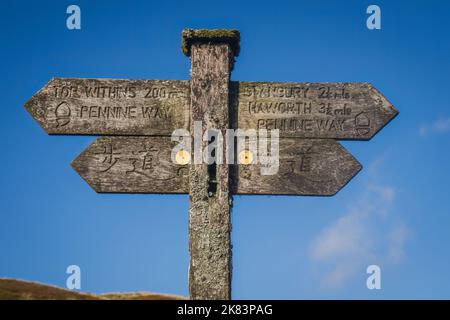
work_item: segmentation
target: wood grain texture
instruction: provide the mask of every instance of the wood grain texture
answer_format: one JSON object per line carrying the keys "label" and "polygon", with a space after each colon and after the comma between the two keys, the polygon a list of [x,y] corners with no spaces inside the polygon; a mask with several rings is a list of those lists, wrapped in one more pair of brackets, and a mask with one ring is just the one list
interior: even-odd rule
{"label": "wood grain texture", "polygon": [[279,164],[278,173],[271,175],[262,175],[261,164],[239,165],[233,165],[233,180],[232,193],[240,195],[296,195],[331,196],[335,194],[347,184],[361,169],[361,165],[344,147],[334,140],[328,139],[315,139],[281,138],[279,144]]}
{"label": "wood grain texture", "polygon": [[189,81],[155,80],[90,79],[68,78],[54,78],[25,104],[25,107],[33,117],[48,134],[111,135],[170,135],[175,128],[189,128]]}
{"label": "wood grain texture", "polygon": [[188,193],[188,169],[186,165],[182,166],[171,162],[171,151],[174,144],[169,137],[100,137],[85,150],[72,162],[72,166],[80,175],[96,192],[103,193]]}
{"label": "wood grain texture", "polygon": [[[171,151],[175,143],[168,137],[103,137],[98,139],[84,151],[73,161],[72,166],[95,191],[101,193],[176,193],[185,194],[189,193],[188,165],[179,165],[171,162]],[[232,181],[230,192],[237,195],[300,195],[329,196],[333,195],[345,186],[361,169],[361,165],[347,150],[334,140],[320,139],[281,138],[280,143],[280,160],[278,173],[271,175],[262,175],[260,164],[240,165],[232,165],[230,171]]]}
{"label": "wood grain texture", "polygon": [[[163,80],[80,79],[75,78],[54,78],[41,90],[26,103],[25,107],[46,132],[51,134],[112,135],[169,135],[177,128],[189,129],[189,92],[189,81]],[[280,82],[230,82],[231,127],[243,129],[280,129],[280,137],[321,138],[360,140],[368,140],[399,113],[386,98],[369,83],[302,83]]]}
{"label": "wood grain texture", "polygon": [[365,83],[302,83],[280,82],[231,82],[231,99],[235,116],[232,126],[244,129],[280,129],[280,137],[321,138],[362,140],[369,140],[383,127],[399,113],[388,100],[376,89],[371,84]]}
{"label": "wood grain texture", "polygon": [[[231,203],[229,173],[229,166],[225,164],[209,167],[205,164],[192,164],[189,171],[189,191],[190,197],[189,220],[189,244],[190,256],[189,279],[189,289],[191,299],[231,299],[231,291]],[[194,132],[194,121],[201,121],[203,133],[210,128],[225,131],[229,126],[229,82],[231,65],[233,60],[232,50],[228,44],[216,44],[198,42],[191,45],[190,95],[191,101],[191,132]]]}

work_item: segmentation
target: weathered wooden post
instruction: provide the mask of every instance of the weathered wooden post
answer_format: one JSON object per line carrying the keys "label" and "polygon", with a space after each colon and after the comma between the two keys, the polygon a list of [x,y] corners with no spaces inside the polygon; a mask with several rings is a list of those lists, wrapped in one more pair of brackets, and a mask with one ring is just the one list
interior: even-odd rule
{"label": "weathered wooden post", "polygon": [[[80,134],[107,135],[97,139],[73,161],[72,166],[97,193],[190,193],[189,226],[189,242],[190,256],[189,287],[191,299],[231,299],[231,218],[232,194],[301,195],[332,196],[345,186],[361,169],[359,162],[336,141],[340,139],[369,140],[399,113],[375,87],[368,83],[250,82],[233,82],[230,87],[230,76],[235,56],[239,55],[240,37],[238,30],[186,30],[182,34],[182,51],[191,58],[191,81],[54,78],[26,103],[25,107],[48,134]],[[175,163],[171,158],[171,151],[174,146],[171,136],[175,129],[189,129],[191,134],[221,130],[223,138],[227,128],[238,129],[280,129],[279,171],[272,175],[262,175],[260,162],[249,166],[236,165],[231,176],[227,163],[205,163],[195,141],[202,141],[201,151],[210,143],[201,139],[194,140],[194,151],[191,163]],[[228,152],[226,144],[223,144],[223,160]]]}
{"label": "weathered wooden post", "polygon": [[[189,221],[189,246],[190,252],[189,287],[191,299],[231,299],[231,221],[230,217],[232,202],[230,190],[230,183],[229,166],[225,164],[205,164],[202,159],[197,159],[197,163],[191,164],[189,174],[189,190],[190,198]],[[187,29],[182,32],[183,52],[191,58],[190,83],[190,127],[192,135],[195,124],[201,122],[202,128],[202,134],[210,129],[221,130],[224,137],[226,129],[230,128],[229,117],[229,94],[230,74],[233,66],[234,58],[238,53],[239,47],[239,32],[234,30],[193,30]],[[203,143],[202,151],[207,143]],[[202,157],[197,154],[193,157]]]}

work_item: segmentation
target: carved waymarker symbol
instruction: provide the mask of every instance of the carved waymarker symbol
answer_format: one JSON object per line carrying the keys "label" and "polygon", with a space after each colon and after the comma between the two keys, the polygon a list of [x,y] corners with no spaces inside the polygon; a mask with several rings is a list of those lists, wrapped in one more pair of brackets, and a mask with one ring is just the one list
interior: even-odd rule
{"label": "carved waymarker symbol", "polygon": [[[182,50],[191,60],[190,81],[54,78],[25,104],[25,108],[48,134],[74,134],[107,135],[96,140],[73,161],[72,166],[96,192],[127,193],[190,193],[189,224],[189,249],[190,253],[189,290],[192,299],[229,299],[231,295],[231,225],[230,212],[232,195],[334,195],[362,169],[360,163],[334,139],[368,140],[397,115],[397,111],[385,97],[371,85],[366,83],[296,83],[274,82],[231,82],[230,77],[235,58],[239,53],[239,32],[235,30],[186,30],[182,33]],[[262,174],[267,166],[256,161],[260,154],[251,149],[245,149],[236,154],[237,163],[197,163],[195,148],[177,149],[170,136],[175,129],[184,129],[194,133],[200,121],[201,135],[212,128],[224,132],[229,129],[278,129],[280,138],[277,142],[279,146],[278,170],[269,175]]]}

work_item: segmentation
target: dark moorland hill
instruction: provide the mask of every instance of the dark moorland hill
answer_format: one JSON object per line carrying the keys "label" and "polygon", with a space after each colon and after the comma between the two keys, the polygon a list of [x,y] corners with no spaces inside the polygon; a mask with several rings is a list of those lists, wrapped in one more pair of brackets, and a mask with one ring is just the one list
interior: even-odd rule
{"label": "dark moorland hill", "polygon": [[185,297],[170,295],[143,292],[121,293],[110,293],[98,295],[67,290],[53,286],[32,282],[10,279],[0,279],[0,300],[177,300],[186,299]]}

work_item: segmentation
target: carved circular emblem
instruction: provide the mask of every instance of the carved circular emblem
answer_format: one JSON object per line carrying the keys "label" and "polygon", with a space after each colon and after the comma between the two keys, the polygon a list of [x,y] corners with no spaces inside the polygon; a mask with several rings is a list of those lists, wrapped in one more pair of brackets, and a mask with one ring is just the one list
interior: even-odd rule
{"label": "carved circular emblem", "polygon": [[62,127],[66,125],[70,122],[71,110],[67,102],[64,101],[57,105],[55,109],[55,118],[57,126],[58,127]]}
{"label": "carved circular emblem", "polygon": [[363,112],[361,112],[355,116],[355,127],[358,134],[359,135],[364,136],[369,134],[370,132],[370,120],[367,115]]}

